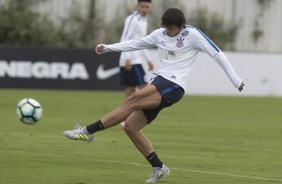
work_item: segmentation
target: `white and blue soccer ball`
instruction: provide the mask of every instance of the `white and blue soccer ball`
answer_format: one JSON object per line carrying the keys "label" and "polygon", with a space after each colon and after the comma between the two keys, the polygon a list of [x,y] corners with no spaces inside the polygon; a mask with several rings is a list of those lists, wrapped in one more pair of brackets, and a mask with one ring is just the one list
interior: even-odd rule
{"label": "white and blue soccer ball", "polygon": [[42,117],[42,115],[43,109],[39,102],[31,98],[24,98],[17,103],[16,109],[16,113],[21,122],[22,122],[29,125],[34,124],[39,121]]}

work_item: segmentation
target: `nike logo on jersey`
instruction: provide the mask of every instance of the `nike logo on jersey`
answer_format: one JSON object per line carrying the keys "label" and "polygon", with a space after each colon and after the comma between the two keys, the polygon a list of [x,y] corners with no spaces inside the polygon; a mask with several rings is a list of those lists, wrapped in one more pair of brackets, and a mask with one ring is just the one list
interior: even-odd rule
{"label": "nike logo on jersey", "polygon": [[168,42],[165,41],[161,41],[161,44],[164,45]]}
{"label": "nike logo on jersey", "polygon": [[96,72],[96,75],[98,79],[103,80],[107,79],[117,74],[118,72],[119,74],[119,67],[117,67],[105,70],[104,68],[104,64],[100,64]]}

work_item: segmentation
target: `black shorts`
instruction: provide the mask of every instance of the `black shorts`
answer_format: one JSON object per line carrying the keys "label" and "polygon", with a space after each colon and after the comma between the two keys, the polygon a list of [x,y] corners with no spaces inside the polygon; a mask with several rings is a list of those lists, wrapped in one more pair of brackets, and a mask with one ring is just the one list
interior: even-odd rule
{"label": "black shorts", "polygon": [[130,71],[126,71],[124,67],[120,67],[120,84],[124,86],[132,86],[134,87],[142,85],[147,84],[147,83],[145,79],[145,72],[142,66],[142,64],[134,64],[136,65],[132,65],[132,70]]}
{"label": "black shorts", "polygon": [[183,96],[184,94],[185,93],[183,88],[175,83],[170,81],[166,79],[161,76],[157,76],[153,81],[151,84],[155,86],[158,89],[162,96],[161,102],[159,106],[160,107],[154,108],[156,109],[143,110],[144,114],[146,117],[148,121],[148,124],[154,120],[157,116],[158,114],[163,108],[168,107],[179,101]]}

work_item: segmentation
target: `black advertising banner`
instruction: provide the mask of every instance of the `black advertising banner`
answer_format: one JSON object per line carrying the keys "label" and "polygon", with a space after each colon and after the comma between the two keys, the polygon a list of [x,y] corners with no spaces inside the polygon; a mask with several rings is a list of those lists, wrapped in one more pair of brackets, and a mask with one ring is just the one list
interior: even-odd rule
{"label": "black advertising banner", "polygon": [[26,88],[49,89],[84,89],[107,90],[120,90],[121,88],[119,81],[119,71],[118,62],[120,53],[110,53],[99,56],[93,50],[81,49],[56,49],[34,48],[0,48],[0,88]]}

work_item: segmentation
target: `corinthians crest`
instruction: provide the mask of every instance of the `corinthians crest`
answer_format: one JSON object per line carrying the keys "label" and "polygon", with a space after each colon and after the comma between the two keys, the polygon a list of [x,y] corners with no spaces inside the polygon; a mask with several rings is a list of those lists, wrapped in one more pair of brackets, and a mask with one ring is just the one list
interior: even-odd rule
{"label": "corinthians crest", "polygon": [[176,47],[179,48],[180,48],[184,46],[183,40],[184,42],[184,38],[182,37],[178,38],[177,37],[177,42]]}

